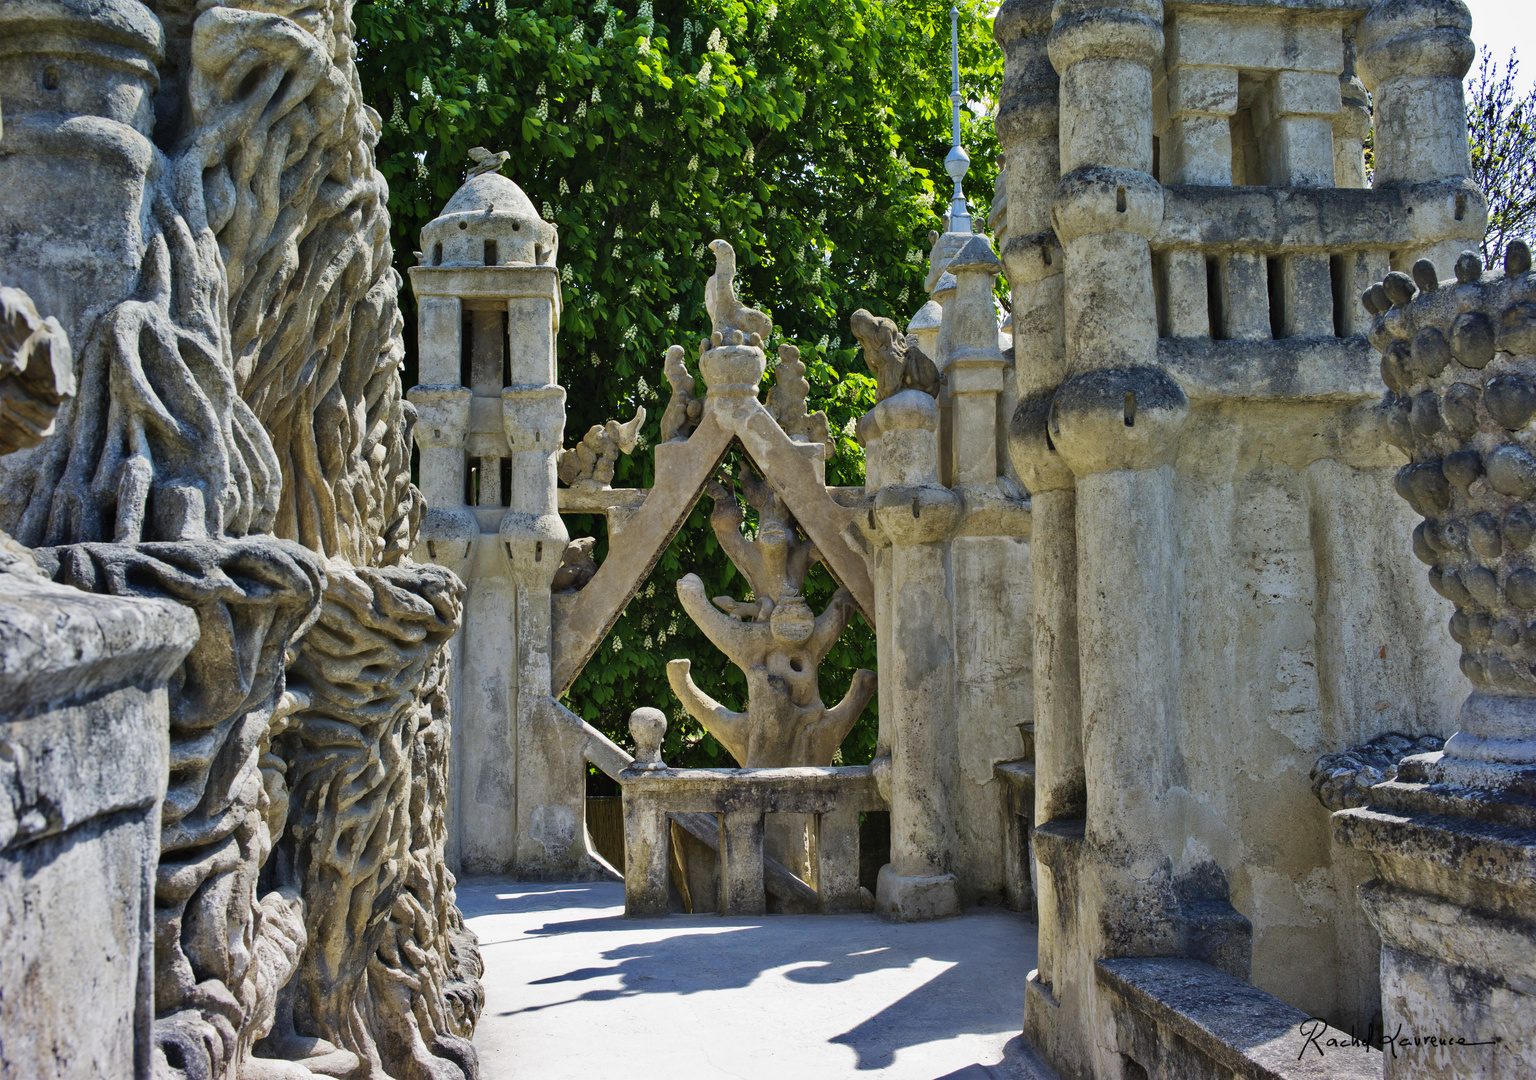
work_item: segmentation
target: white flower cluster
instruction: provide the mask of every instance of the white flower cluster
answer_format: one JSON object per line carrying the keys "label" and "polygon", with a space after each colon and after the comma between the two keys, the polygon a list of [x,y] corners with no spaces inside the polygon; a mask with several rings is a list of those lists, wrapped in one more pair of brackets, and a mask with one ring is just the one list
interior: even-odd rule
{"label": "white flower cluster", "polygon": [[539,120],[544,121],[548,119],[549,109],[549,102],[545,99],[541,99],[535,111],[535,115]]}
{"label": "white flower cluster", "polygon": [[659,218],[660,209],[659,206],[659,201],[653,199],[649,212],[649,216],[653,219]]}
{"label": "white flower cluster", "polygon": [[507,17],[507,9],[505,0],[495,0],[494,9],[494,13],[496,18],[499,23],[505,21]]}
{"label": "white flower cluster", "polygon": [[919,249],[909,249],[906,255],[906,261],[919,264],[923,261],[923,256]]}
{"label": "white flower cluster", "polygon": [[578,105],[575,115],[575,119],[579,121],[584,120],[587,115],[587,102],[582,100]]}
{"label": "white flower cluster", "polygon": [[612,649],[615,653],[622,651],[622,645],[619,637],[616,633],[612,640]]}
{"label": "white flower cluster", "polygon": [[641,398],[649,399],[655,396],[654,391],[642,374],[638,379],[637,384],[637,393]]}
{"label": "white flower cluster", "polygon": [[693,250],[693,257],[696,259],[703,259],[708,249],[707,244],[702,242]]}
{"label": "white flower cluster", "polygon": [[[822,268],[818,265],[813,273],[811,280],[811,284],[814,285],[820,284],[822,275]],[[823,338],[823,345],[825,341]]]}
{"label": "white flower cluster", "polygon": [[582,192],[586,194],[592,194],[594,190],[593,182],[589,178],[583,185]]}
{"label": "white flower cluster", "polygon": [[634,324],[630,324],[625,330],[623,336],[624,341],[631,344],[636,338],[638,327]]}
{"label": "white flower cluster", "polygon": [[701,122],[701,129],[706,130],[711,130],[714,125],[714,120],[712,116],[706,116]]}
{"label": "white flower cluster", "polygon": [[754,165],[755,157],[755,145],[749,144],[743,159],[746,166],[750,168]]}
{"label": "white flower cluster", "polygon": [[855,209],[854,216],[855,221],[862,221],[864,214],[864,207],[861,205]]}
{"label": "white flower cluster", "polygon": [[567,181],[564,177],[561,177],[558,185],[558,190],[560,195],[564,196],[569,194],[569,187]]}
{"label": "white flower cluster", "polygon": [[833,336],[831,343],[831,349],[836,350],[841,347],[841,340],[840,336]]}
{"label": "white flower cluster", "polygon": [[621,246],[615,243],[611,257],[615,260],[620,259]]}
{"label": "white flower cluster", "polygon": [[594,87],[590,100],[592,104],[600,104],[602,99],[599,88]]}
{"label": "white flower cluster", "polygon": [[639,297],[641,291],[641,286],[639,282],[633,282],[630,287],[629,292],[631,296]]}
{"label": "white flower cluster", "polygon": [[643,595],[644,598],[648,599],[653,598],[656,594],[656,586],[654,581],[650,581],[647,585]]}
{"label": "white flower cluster", "polygon": [[645,24],[648,34],[654,26],[654,12],[652,0],[642,0],[639,6],[637,14],[638,19]]}
{"label": "white flower cluster", "polygon": [[712,63],[706,60],[701,67],[697,75],[697,83],[698,87],[701,92],[709,88],[712,80]]}
{"label": "white flower cluster", "polygon": [[541,81],[535,92],[537,96],[541,97],[546,95],[546,81]]}
{"label": "white flower cluster", "polygon": [[667,311],[667,317],[669,321],[676,322],[680,317],[680,305],[675,304]]}
{"label": "white flower cluster", "polygon": [[624,238],[625,234],[623,227],[620,225],[616,227],[614,235],[616,239],[620,240]]}
{"label": "white flower cluster", "polygon": [[637,41],[637,50],[641,56],[646,56],[650,55],[650,36],[641,36]]}
{"label": "white flower cluster", "polygon": [[390,122],[393,126],[403,129],[405,126],[405,120],[402,103],[399,95],[394,95],[393,100],[393,109],[391,115]]}
{"label": "white flower cluster", "polygon": [[845,437],[850,438],[855,438],[857,433],[857,427],[856,418],[850,416],[843,426],[842,430]]}
{"label": "white flower cluster", "polygon": [[827,214],[824,207],[818,214],[815,220],[817,225],[820,226],[825,224]]}
{"label": "white flower cluster", "polygon": [[715,27],[711,32],[707,40],[706,46],[709,52],[722,52],[724,49],[721,32],[719,28]]}
{"label": "white flower cluster", "polygon": [[898,298],[898,302],[904,304],[908,301],[910,294],[910,287],[904,287]]}
{"label": "white flower cluster", "polygon": [[449,38],[450,46],[456,50],[460,48],[462,43],[456,29],[450,28],[449,33]]}
{"label": "white flower cluster", "polygon": [[568,284],[573,281],[573,272],[571,264],[567,264],[561,268],[561,277],[564,282]]}
{"label": "white flower cluster", "polygon": [[655,646],[651,635],[647,634],[645,638],[643,644],[644,649],[648,651],[654,650]]}
{"label": "white flower cluster", "polygon": [[687,169],[691,172],[697,171],[699,163],[697,154],[693,154],[690,158],[687,164]]}
{"label": "white flower cluster", "polygon": [[489,89],[487,81],[483,73],[477,76],[476,83],[476,91],[481,94],[489,93]]}
{"label": "white flower cluster", "polygon": [[420,89],[420,96],[424,99],[430,99],[433,95],[433,88],[428,76],[423,76]]}
{"label": "white flower cluster", "polygon": [[605,42],[609,41],[613,37],[616,30],[617,16],[617,12],[610,11],[604,25],[601,35],[601,40]]}
{"label": "white flower cluster", "polygon": [[817,344],[817,349],[823,351],[827,349],[829,344],[829,337],[826,335],[822,335]]}
{"label": "white flower cluster", "polygon": [[642,118],[644,115],[643,103],[639,102],[636,102],[633,114],[635,118]]}
{"label": "white flower cluster", "polygon": [[541,214],[545,221],[553,221],[554,213],[550,203],[544,200],[541,207]]}
{"label": "white flower cluster", "polygon": [[416,164],[416,175],[418,180],[424,181],[428,179],[429,175],[425,163],[424,158],[418,157]]}

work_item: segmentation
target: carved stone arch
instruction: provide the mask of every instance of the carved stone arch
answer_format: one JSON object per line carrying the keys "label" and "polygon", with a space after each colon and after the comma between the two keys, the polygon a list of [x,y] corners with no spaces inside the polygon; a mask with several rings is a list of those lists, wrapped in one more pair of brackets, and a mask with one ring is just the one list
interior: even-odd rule
{"label": "carved stone arch", "polygon": [[755,397],[709,397],[700,423],[685,442],[664,443],[656,447],[656,478],[644,501],[623,526],[624,544],[611,547],[605,560],[553,628],[551,692],[557,699],[571,686],[673,540],[734,443],[784,502],[821,554],[823,563],[838,583],[848,588],[865,619],[874,627],[874,592],[869,570],[869,550],[856,522],[860,511],[836,503],[811,460]]}

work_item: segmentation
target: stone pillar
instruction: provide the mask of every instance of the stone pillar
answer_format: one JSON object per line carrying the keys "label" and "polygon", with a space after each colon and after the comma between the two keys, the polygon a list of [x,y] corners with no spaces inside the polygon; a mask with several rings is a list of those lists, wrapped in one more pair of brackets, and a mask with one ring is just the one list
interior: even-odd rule
{"label": "stone pillar", "polygon": [[1238,72],[1234,68],[1185,64],[1176,64],[1168,69],[1165,86],[1167,125],[1161,138],[1161,167],[1163,180],[1170,184],[1230,186],[1233,182],[1231,121],[1238,108]]}
{"label": "stone pillar", "polygon": [[1374,100],[1374,187],[1402,187],[1412,215],[1414,243],[1407,249],[1393,254],[1393,269],[1405,270],[1422,257],[1443,268],[1453,265],[1461,249],[1478,248],[1486,227],[1486,200],[1469,178],[1471,169],[1462,81],[1476,52],[1470,36],[1471,16],[1461,0],[1379,0],[1360,24],[1357,37],[1359,74]]}
{"label": "stone pillar", "polygon": [[955,774],[956,744],[950,567],[947,543],[960,515],[961,497],[937,483],[938,409],[932,397],[906,389],[881,402],[867,416],[864,425],[887,482],[877,493],[873,513],[890,569],[890,596],[882,617],[882,685],[891,689],[882,701],[882,726],[890,757],[887,790],[891,808],[891,862],[880,870],[876,892],[876,910],[903,922],[957,915],[961,904],[952,862],[949,786]]}
{"label": "stone pillar", "polygon": [[999,349],[993,287],[1002,267],[985,236],[973,234],[948,265],[957,282],[953,300],[946,306],[945,325],[952,327],[947,365],[952,427],[952,453],[951,474],[955,485],[995,484],[1002,470],[997,453],[997,402],[1002,390],[1006,361]]}
{"label": "stone pillar", "polygon": [[[1370,132],[1372,123],[1370,99],[1363,82],[1359,79],[1355,27],[1350,27],[1345,34],[1344,70],[1339,77],[1342,110],[1333,120],[1334,162],[1334,186],[1344,188],[1363,188],[1367,186],[1362,143]],[[1349,290],[1352,295],[1364,290]]]}
{"label": "stone pillar", "polygon": [[1253,121],[1264,167],[1264,184],[1278,187],[1333,187],[1335,174],[1333,123],[1343,107],[1337,66],[1331,71],[1284,70],[1272,76],[1253,104]]}
{"label": "stone pillar", "polygon": [[170,601],[100,596],[52,583],[0,548],[0,902],[0,1073],[21,1077],[96,1075],[150,1080],[154,1074],[152,1023],[154,1015],[154,896],[168,768],[168,680],[199,636],[194,611]]}
{"label": "stone pillar", "polygon": [[549,878],[591,873],[585,839],[585,761],[579,732],[553,721],[550,672],[551,608],[550,588],[570,535],[558,513],[557,461],[564,437],[565,391],[557,382],[555,338],[560,308],[559,272],[552,266],[513,267],[507,285],[511,384],[503,392],[503,420],[511,457],[510,508],[502,518],[499,531],[516,587],[514,704],[517,745],[517,866],[520,875]]}

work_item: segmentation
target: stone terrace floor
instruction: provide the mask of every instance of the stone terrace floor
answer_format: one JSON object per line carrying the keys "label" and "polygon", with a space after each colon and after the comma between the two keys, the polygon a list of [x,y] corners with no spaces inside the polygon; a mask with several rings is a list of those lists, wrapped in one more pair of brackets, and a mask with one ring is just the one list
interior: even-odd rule
{"label": "stone terrace floor", "polygon": [[1036,964],[1036,927],[1019,914],[989,908],[937,923],[896,925],[868,915],[725,918],[709,915],[626,921],[621,883],[538,884],[469,877],[458,885],[458,903],[478,937],[485,962],[486,1003],[475,1038],[483,1080],[807,1080],[864,1076],[912,1080],[1019,1080],[1043,1076],[1020,1040],[1026,975]]}

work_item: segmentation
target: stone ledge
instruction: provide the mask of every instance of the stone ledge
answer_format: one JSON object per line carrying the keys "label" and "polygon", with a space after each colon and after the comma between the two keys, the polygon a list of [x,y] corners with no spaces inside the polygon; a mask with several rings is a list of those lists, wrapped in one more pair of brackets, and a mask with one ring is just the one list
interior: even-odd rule
{"label": "stone ledge", "polygon": [[1296,254],[1307,252],[1328,253],[1349,250],[1391,250],[1413,243],[1412,220],[1401,191],[1392,189],[1288,188],[1177,185],[1164,188],[1164,212],[1161,226],[1150,242],[1154,249],[1178,248]]}
{"label": "stone ledge", "polygon": [[[1097,981],[1127,1007],[1159,1025],[1157,1050],[1178,1053],[1171,1041],[1162,1040],[1164,1027],[1189,1044],[1201,1056],[1246,1080],[1381,1080],[1384,1058],[1367,1046],[1350,1046],[1351,1036],[1325,1025],[1302,1032],[1307,1014],[1247,983],[1202,962],[1177,958],[1123,958],[1098,960],[1095,965]],[[1313,1049],[1308,1040],[1313,1037],[1323,1046]],[[1338,1040],[1339,1046],[1327,1046],[1328,1039]],[[1185,1075],[1176,1068],[1166,1075]]]}
{"label": "stone ledge", "polygon": [[1378,807],[1362,807],[1337,812],[1331,817],[1335,842],[1380,856],[1394,856],[1435,867],[1445,873],[1519,889],[1536,879],[1536,832],[1516,826],[1442,814],[1390,810]]}
{"label": "stone ledge", "polygon": [[1233,341],[1204,338],[1163,338],[1158,341],[1158,362],[1174,377],[1192,402],[1243,399],[1351,404],[1379,401],[1383,395],[1377,354],[1363,335],[1347,337],[1297,337],[1266,341]]}
{"label": "stone ledge", "polygon": [[1010,787],[1025,790],[1033,791],[1035,786],[1036,769],[1034,761],[1024,760],[998,762],[994,766],[994,776]]}
{"label": "stone ledge", "polygon": [[96,595],[19,572],[0,576],[5,594],[0,600],[0,716],[11,718],[32,710],[82,699],[128,686],[149,687],[166,681],[199,637],[198,623],[191,609],[169,601]]}

